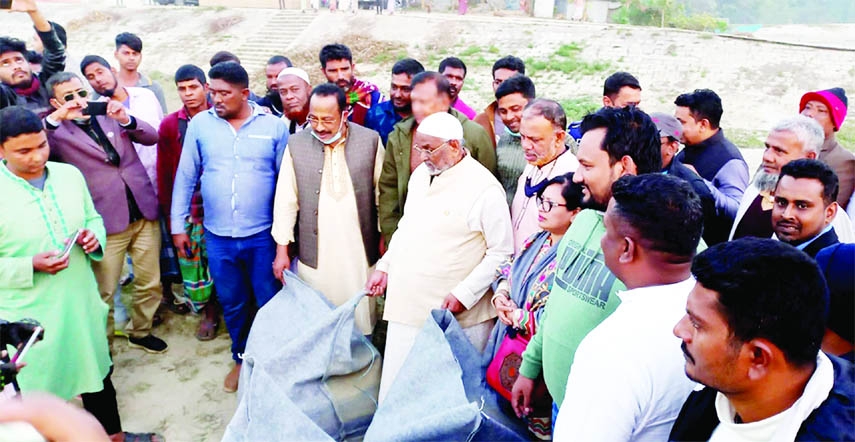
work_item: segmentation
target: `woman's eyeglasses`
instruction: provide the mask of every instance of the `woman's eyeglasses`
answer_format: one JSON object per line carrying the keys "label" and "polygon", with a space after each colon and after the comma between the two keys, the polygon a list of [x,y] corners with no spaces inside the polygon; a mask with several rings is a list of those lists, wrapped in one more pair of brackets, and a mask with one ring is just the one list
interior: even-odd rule
{"label": "woman's eyeglasses", "polygon": [[538,206],[541,210],[545,212],[549,212],[555,207],[565,207],[568,205],[558,203],[548,200],[543,199],[543,198],[539,196],[535,198]]}

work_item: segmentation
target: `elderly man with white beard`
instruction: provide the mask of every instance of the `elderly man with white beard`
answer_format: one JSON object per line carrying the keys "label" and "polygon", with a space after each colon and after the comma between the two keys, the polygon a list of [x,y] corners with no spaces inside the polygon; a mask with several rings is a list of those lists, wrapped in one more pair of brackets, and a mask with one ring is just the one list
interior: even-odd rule
{"label": "elderly man with white beard", "polygon": [[[772,210],[774,203],[773,193],[777,184],[781,168],[791,161],[804,158],[816,159],[824,140],[823,128],[815,121],[800,114],[782,120],[773,127],[767,137],[761,167],[755,174],[750,186],[745,190],[730,233],[729,240],[748,237],[770,238],[774,232],[772,224]],[[855,238],[850,220],[844,215],[836,216],[832,223],[841,242],[854,242]]]}
{"label": "elderly man with white beard", "polygon": [[513,249],[511,224],[504,189],[490,171],[473,158],[463,146],[463,128],[457,117],[443,111],[427,116],[417,128],[413,141],[413,148],[423,161],[414,171],[408,183],[409,191],[402,218],[386,253],[378,263],[364,289],[374,297],[387,291],[384,317],[389,323],[379,398],[382,402],[412,347],[419,332],[433,309],[447,309],[453,313],[469,340],[479,352],[484,349],[497,315],[490,303],[491,295],[489,290],[497,267],[512,255]]}

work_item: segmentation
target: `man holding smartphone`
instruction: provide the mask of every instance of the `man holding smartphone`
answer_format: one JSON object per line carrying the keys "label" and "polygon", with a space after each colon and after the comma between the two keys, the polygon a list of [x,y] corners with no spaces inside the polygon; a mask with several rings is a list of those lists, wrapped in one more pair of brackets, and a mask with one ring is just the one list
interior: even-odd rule
{"label": "man holding smartphone", "polygon": [[[167,349],[166,343],[151,334],[153,316],[162,298],[159,265],[160,241],[157,200],[151,182],[131,142],[152,145],[157,142],[157,132],[151,125],[130,115],[121,102],[112,100],[106,103],[106,115],[86,115],[95,109],[87,101],[88,95],[81,80],[75,73],[63,72],[52,76],[46,85],[52,94],[51,103],[55,110],[43,120],[53,149],[53,158],[74,165],[83,173],[95,203],[95,207],[104,219],[107,237],[103,260],[93,265],[102,299],[110,306],[117,286],[126,252],[130,255],[135,265],[134,291],[130,322],[126,327],[131,347],[140,348],[151,353],[164,353]],[[108,335],[113,336],[113,314],[108,317]]]}
{"label": "man holding smartphone", "polygon": [[45,86],[47,81],[52,75],[65,69],[66,51],[55,30],[38,9],[35,0],[14,0],[10,2],[6,1],[2,6],[12,11],[25,12],[30,16],[36,31],[44,46],[42,66],[42,72],[37,75],[33,72],[26,58],[27,47],[24,41],[6,36],[0,37],[0,82],[15,93],[15,101],[8,103],[8,93],[0,93],[0,97],[7,94],[7,99],[0,98],[0,108],[4,102],[9,104],[22,105],[40,115],[50,112],[49,93]]}

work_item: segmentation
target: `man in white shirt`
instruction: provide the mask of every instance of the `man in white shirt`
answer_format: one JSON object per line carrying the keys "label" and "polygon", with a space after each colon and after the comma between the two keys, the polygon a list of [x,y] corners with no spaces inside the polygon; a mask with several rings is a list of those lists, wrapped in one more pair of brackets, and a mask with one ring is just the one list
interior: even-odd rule
{"label": "man in white shirt", "polygon": [[672,332],[672,324],[683,315],[686,299],[694,284],[690,269],[703,229],[703,211],[700,199],[687,182],[674,176],[660,174],[621,177],[612,187],[612,197],[604,217],[605,231],[601,243],[605,264],[628,289],[618,293],[621,303],[614,312],[584,338],[578,348],[568,377],[565,396],[556,420],[554,440],[647,441],[665,441],[682,404],[695,385],[682,374],[684,362]]}
{"label": "man in white shirt", "polygon": [[749,441],[855,440],[855,369],[851,363],[820,352],[829,302],[826,284],[816,263],[804,253],[782,242],[771,239],[744,238],[713,246],[697,256],[692,264],[692,272],[697,281],[687,300],[686,314],[674,328],[674,332],[682,341],[686,375],[707,387],[691,393],[682,409],[668,438],[673,441],[698,440],[738,442]]}
{"label": "man in white shirt", "polygon": [[431,310],[443,308],[452,312],[472,344],[480,352],[485,347],[497,315],[490,303],[491,295],[488,290],[494,278],[496,269],[513,251],[511,225],[504,190],[492,173],[471,156],[463,146],[463,129],[459,120],[449,113],[439,112],[426,117],[417,128],[413,141],[413,150],[418,153],[423,161],[414,171],[408,183],[409,191],[402,218],[386,253],[377,264],[376,269],[366,283],[366,291],[375,297],[387,289],[384,317],[389,322],[379,398],[382,402]]}

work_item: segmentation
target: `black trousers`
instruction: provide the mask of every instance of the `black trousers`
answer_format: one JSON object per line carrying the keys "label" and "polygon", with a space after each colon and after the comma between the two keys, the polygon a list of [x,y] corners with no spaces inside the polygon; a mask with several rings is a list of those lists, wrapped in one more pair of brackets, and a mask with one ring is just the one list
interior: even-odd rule
{"label": "black trousers", "polygon": [[111,380],[112,371],[112,367],[103,381],[103,389],[95,393],[87,393],[81,394],[84,409],[94,416],[102,426],[108,435],[116,434],[122,431],[115,390]]}

